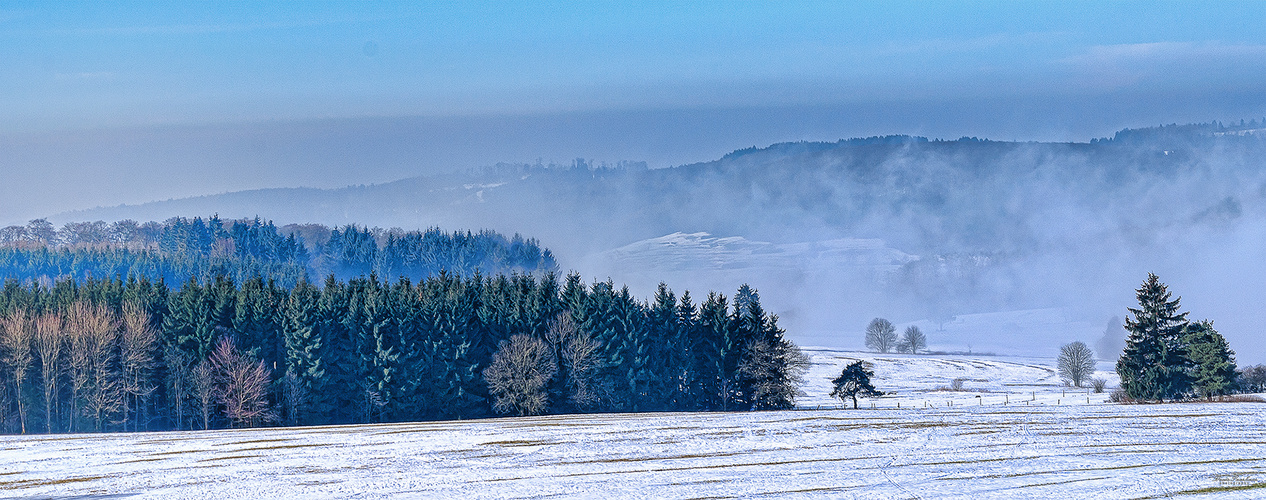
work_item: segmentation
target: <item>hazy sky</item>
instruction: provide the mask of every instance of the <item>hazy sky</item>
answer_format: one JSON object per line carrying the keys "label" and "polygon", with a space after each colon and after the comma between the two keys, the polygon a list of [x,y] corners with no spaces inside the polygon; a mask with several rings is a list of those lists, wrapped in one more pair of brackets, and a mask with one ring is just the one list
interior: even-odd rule
{"label": "hazy sky", "polygon": [[388,2],[85,3],[55,2],[0,2],[0,203],[0,223],[13,223],[63,210],[271,186],[335,187],[508,161],[645,160],[657,167],[712,159],[733,149],[788,140],[832,140],[852,136],[905,133],[952,138],[966,135],[1025,140],[1087,140],[1128,126],[1266,117],[1266,2],[1059,2],[835,3],[757,2],[392,3]]}

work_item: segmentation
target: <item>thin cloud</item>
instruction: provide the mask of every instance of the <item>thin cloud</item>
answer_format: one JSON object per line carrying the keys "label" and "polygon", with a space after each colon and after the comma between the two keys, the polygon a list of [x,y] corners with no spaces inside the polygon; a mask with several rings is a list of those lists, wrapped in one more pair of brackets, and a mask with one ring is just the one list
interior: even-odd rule
{"label": "thin cloud", "polygon": [[1212,74],[1220,75],[1218,83],[1231,84],[1245,77],[1253,79],[1263,76],[1262,68],[1266,68],[1266,45],[1236,44],[1232,45],[1215,42],[1153,42],[1147,43],[1104,45],[1088,47],[1082,52],[1056,61],[1070,70],[1080,85],[1091,88],[1115,89],[1143,84],[1184,84],[1194,79],[1208,84],[1206,76]]}

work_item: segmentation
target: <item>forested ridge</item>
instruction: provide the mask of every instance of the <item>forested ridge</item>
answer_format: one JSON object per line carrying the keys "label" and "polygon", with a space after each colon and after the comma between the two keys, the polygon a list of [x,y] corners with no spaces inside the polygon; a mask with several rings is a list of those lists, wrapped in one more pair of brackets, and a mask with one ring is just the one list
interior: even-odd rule
{"label": "forested ridge", "polygon": [[175,217],[160,223],[125,220],[107,224],[103,221],[68,223],[58,230],[45,219],[37,219],[24,226],[0,228],[0,278],[43,281],[45,285],[65,276],[78,280],[141,277],[179,284],[193,277],[205,281],[222,274],[240,282],[256,276],[266,276],[290,289],[303,278],[316,279],[332,274],[343,280],[373,272],[386,278],[407,277],[416,281],[444,270],[467,277],[478,271],[486,274],[546,272],[558,270],[553,255],[535,240],[515,235],[509,238],[492,231],[449,233],[436,228],[420,231],[387,230],[350,225],[332,229],[318,224],[293,224],[279,228],[258,218],[225,221],[214,215],[206,219]]}
{"label": "forested ridge", "polygon": [[[341,281],[331,276],[319,287],[302,278],[291,288],[257,276],[239,283],[223,274],[205,282],[192,278],[174,289],[151,279],[60,280],[51,286],[8,280],[0,293],[0,408],[5,432],[42,432],[191,429],[237,426],[329,424],[475,418],[502,414],[680,410],[740,410],[782,408],[793,406],[803,355],[784,337],[775,317],[763,312],[756,292],[743,286],[732,302],[713,292],[697,305],[687,292],[678,297],[664,285],[650,302],[640,301],[608,280],[586,284],[574,273],[559,281],[554,273],[463,276],[442,272],[416,283],[404,278],[389,282],[372,275]],[[493,366],[525,342],[542,346],[543,385],[527,392],[492,388],[486,377],[497,370],[521,371],[521,365]],[[526,394],[542,405],[500,404]]]}

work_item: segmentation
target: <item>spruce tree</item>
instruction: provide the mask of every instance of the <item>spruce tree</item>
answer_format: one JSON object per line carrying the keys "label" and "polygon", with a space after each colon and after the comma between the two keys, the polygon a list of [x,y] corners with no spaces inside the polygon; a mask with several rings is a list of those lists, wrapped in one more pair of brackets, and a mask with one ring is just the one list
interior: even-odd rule
{"label": "spruce tree", "polygon": [[1214,396],[1226,394],[1232,390],[1237,377],[1234,354],[1223,336],[1214,329],[1211,321],[1206,320],[1189,324],[1184,331],[1184,337],[1191,366],[1190,374],[1192,387],[1197,394],[1209,400]]}
{"label": "spruce tree", "polygon": [[678,306],[676,296],[662,281],[658,286],[654,301],[648,312],[650,348],[648,369],[650,382],[647,398],[655,402],[663,409],[676,408],[681,399],[680,392],[683,382],[689,346],[684,344],[685,339],[679,336],[681,329],[678,324]]}
{"label": "spruce tree", "polygon": [[320,300],[320,291],[305,280],[301,280],[292,291],[286,303],[283,335],[285,344],[285,365],[286,373],[295,377],[299,386],[290,389],[296,393],[290,395],[292,404],[287,405],[288,419],[293,423],[307,423],[309,404],[325,380],[325,361],[321,356],[323,344],[320,333],[318,304]]}
{"label": "spruce tree", "polygon": [[697,384],[697,404],[699,409],[710,410],[724,409],[726,389],[725,379],[724,348],[728,323],[727,316],[727,301],[724,296],[711,291],[701,306],[696,323],[696,333],[692,351],[694,355]]}
{"label": "spruce tree", "polygon": [[1130,398],[1141,400],[1154,400],[1177,399],[1187,393],[1189,386],[1188,361],[1182,333],[1188,323],[1185,312],[1179,312],[1179,297],[1170,301],[1171,295],[1155,274],[1149,273],[1149,277],[1135,293],[1140,307],[1127,309],[1133,316],[1126,319],[1125,327],[1129,333],[1125,350],[1117,363],[1116,370],[1120,376],[1123,389]]}

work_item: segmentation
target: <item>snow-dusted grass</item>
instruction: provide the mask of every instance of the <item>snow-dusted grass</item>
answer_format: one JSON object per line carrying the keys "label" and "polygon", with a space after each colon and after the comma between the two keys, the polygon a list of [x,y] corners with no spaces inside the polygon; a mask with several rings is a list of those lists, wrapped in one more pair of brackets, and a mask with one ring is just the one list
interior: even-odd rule
{"label": "snow-dusted grass", "polygon": [[[1111,389],[1119,385],[1119,378],[1113,371],[1112,363],[1100,362],[1097,371],[1091,378],[1103,378],[1109,382],[1104,393],[1093,393],[1087,381],[1080,388],[1067,386],[1057,373],[1053,358],[992,356],[884,354],[836,350],[827,348],[808,347],[803,350],[811,357],[812,365],[805,377],[806,383],[802,388],[806,394],[798,401],[802,408],[838,408],[842,403],[830,398],[831,387],[830,380],[838,376],[843,366],[857,360],[870,362],[876,375],[872,381],[876,388],[888,394],[880,398],[862,401],[869,407],[881,408],[938,407],[970,405],[1081,405],[1106,403]],[[961,379],[962,391],[951,390],[955,379]]]}
{"label": "snow-dusted grass", "polygon": [[[821,404],[824,409],[775,412],[581,415],[452,422],[141,434],[16,436],[0,437],[0,496],[61,497],[80,495],[134,495],[138,498],[461,498],[484,497],[719,498],[782,497],[851,498],[1154,498],[1185,495],[1256,499],[1266,495],[1266,405],[1256,403],[1143,405],[1084,404],[1053,404],[1059,387],[1040,360],[944,358],[846,353],[817,349],[806,401]],[[898,392],[860,410],[841,409],[818,393],[826,384],[817,380],[854,356],[875,359],[878,386]],[[987,380],[966,387],[994,391],[1025,384],[1016,392],[948,393],[934,390],[961,368],[963,378]],[[1037,393],[1037,403],[993,404],[996,395]],[[937,404],[915,405],[936,396]],[[991,398],[977,405],[974,394]]]}

